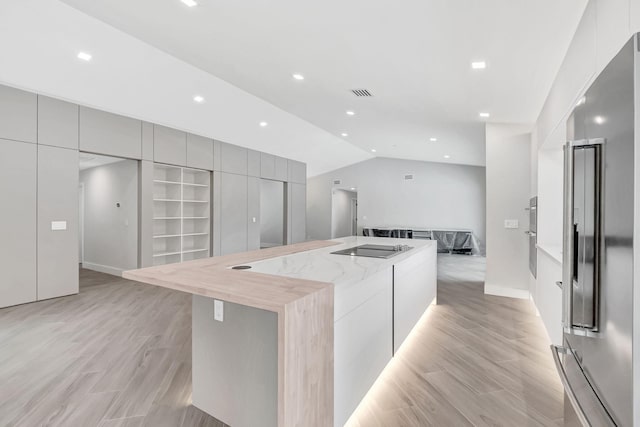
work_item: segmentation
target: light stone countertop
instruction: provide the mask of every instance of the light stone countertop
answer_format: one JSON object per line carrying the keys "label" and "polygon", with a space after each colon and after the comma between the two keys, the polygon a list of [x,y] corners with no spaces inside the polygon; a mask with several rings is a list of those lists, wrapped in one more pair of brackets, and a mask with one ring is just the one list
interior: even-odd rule
{"label": "light stone countertop", "polygon": [[[376,237],[353,236],[330,240],[339,244],[338,245],[266,259],[246,264],[252,267],[249,271],[263,274],[332,283],[336,286],[346,285],[361,281],[381,270],[410,257],[420,251],[437,244],[436,241],[415,239],[384,238]],[[392,245],[406,245],[414,248],[387,259],[333,254],[331,252],[365,244]]]}

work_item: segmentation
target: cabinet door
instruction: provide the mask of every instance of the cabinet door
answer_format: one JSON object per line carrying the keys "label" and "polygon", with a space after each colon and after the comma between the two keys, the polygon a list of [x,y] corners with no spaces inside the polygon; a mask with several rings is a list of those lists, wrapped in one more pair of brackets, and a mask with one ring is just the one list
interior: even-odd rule
{"label": "cabinet door", "polygon": [[32,93],[27,92],[9,87],[0,85],[0,138],[25,142],[36,143],[37,137],[37,95]]}
{"label": "cabinet door", "polygon": [[248,150],[248,171],[247,173],[249,176],[260,177],[261,173],[261,153],[257,151],[253,150]]}
{"label": "cabinet door", "polygon": [[294,160],[288,160],[288,177],[287,181],[300,184],[306,184],[306,164],[302,162],[292,161]]}
{"label": "cabinet door", "polygon": [[247,175],[248,163],[248,156],[246,148],[224,143],[220,143],[221,171],[224,172],[243,175]]}
{"label": "cabinet door", "polygon": [[186,166],[187,149],[186,144],[186,133],[167,127],[156,125],[154,127],[154,162],[182,166]]}
{"label": "cabinet door", "polygon": [[79,119],[79,140],[80,150],[94,153],[134,159],[141,159],[142,153],[142,121],[86,107],[80,106]]}
{"label": "cabinet door", "polygon": [[142,160],[153,161],[154,157],[153,153],[154,149],[154,124],[147,122],[142,122]]}
{"label": "cabinet door", "polygon": [[78,222],[79,204],[78,200],[79,162],[78,151],[40,145],[38,149],[38,286],[38,300],[63,296],[78,293],[79,289],[78,252]]}
{"label": "cabinet door", "polygon": [[221,249],[222,255],[245,251],[247,250],[247,177],[242,175],[220,173],[220,220],[219,229]]}
{"label": "cabinet door", "polygon": [[0,192],[5,200],[0,211],[0,264],[2,268],[2,278],[0,282],[0,308],[35,301],[36,295],[36,208],[37,145],[0,139],[0,168],[2,172],[2,180],[0,180]]}
{"label": "cabinet door", "polygon": [[260,231],[260,178],[250,176],[248,179],[248,242],[248,250],[260,249]]}
{"label": "cabinet door", "polygon": [[43,96],[38,96],[38,144],[54,146],[78,150],[79,146],[78,135],[79,126],[78,121],[79,109],[78,105]]}
{"label": "cabinet door", "polygon": [[187,165],[188,167],[212,171],[213,170],[214,156],[213,140],[211,139],[191,134],[187,134]]}
{"label": "cabinet door", "polygon": [[287,243],[289,244],[302,242],[306,240],[306,185],[293,183],[288,183],[288,198]]}
{"label": "cabinet door", "polygon": [[274,179],[280,181],[286,182],[288,178],[288,160],[284,158],[275,156],[275,175]]}
{"label": "cabinet door", "polygon": [[260,177],[267,179],[276,179],[276,160],[275,156],[265,153],[261,153],[261,172]]}

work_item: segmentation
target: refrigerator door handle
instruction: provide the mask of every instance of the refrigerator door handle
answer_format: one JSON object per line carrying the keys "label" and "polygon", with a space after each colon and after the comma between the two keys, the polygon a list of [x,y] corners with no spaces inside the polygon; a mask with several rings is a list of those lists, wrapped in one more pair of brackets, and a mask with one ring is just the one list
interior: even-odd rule
{"label": "refrigerator door handle", "polygon": [[560,359],[560,354],[569,354],[569,351],[565,348],[560,346],[550,345],[555,365],[567,397],[575,411],[579,420],[583,426],[591,426],[582,407],[579,403],[575,393],[567,377],[567,374]]}
{"label": "refrigerator door handle", "polygon": [[[563,185],[564,189],[563,224],[563,283],[569,284],[573,284],[574,268],[574,231],[573,208],[573,147],[571,142],[567,142],[564,147],[564,180]],[[573,321],[572,308],[572,286],[568,285],[563,287],[562,298],[562,325],[565,330],[571,330]]]}

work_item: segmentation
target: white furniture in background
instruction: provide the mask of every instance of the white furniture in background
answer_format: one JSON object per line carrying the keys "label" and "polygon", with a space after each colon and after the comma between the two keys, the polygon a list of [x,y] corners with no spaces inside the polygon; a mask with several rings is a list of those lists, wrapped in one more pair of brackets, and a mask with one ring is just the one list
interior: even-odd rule
{"label": "white furniture in background", "polygon": [[159,164],[154,164],[153,204],[153,265],[160,265],[208,257],[210,253],[210,185],[211,175],[209,171]]}

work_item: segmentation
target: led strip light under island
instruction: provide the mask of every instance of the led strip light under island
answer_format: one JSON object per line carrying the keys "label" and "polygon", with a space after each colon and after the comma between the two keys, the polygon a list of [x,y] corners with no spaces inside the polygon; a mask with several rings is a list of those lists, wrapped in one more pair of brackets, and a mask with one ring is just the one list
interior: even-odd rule
{"label": "led strip light under island", "polygon": [[[368,237],[348,237],[329,241],[315,241],[125,272],[125,278],[193,294],[193,405],[233,427],[256,426],[343,426],[430,304],[435,303],[437,280],[436,242]],[[332,253],[363,245],[396,251],[387,257],[341,255]]]}

